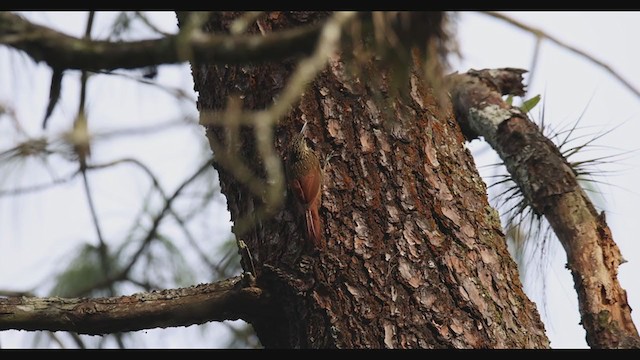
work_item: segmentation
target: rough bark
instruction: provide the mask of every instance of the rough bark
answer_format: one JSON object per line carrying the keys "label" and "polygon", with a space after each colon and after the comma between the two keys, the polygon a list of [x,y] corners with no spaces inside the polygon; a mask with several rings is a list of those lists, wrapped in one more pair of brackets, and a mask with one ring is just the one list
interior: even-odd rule
{"label": "rough bark", "polygon": [[599,214],[578,182],[574,171],[558,149],[524,113],[503,101],[501,94],[523,95],[522,74],[526,71],[517,69],[476,70],[450,76],[453,84],[451,92],[457,116],[469,140],[481,135],[497,151],[513,179],[536,214],[545,216],[566,251],[568,267],[571,271],[578,296],[580,314],[587,336],[587,343],[593,348],[640,348],[640,338],[631,317],[631,312],[626,293],[617,280],[617,270],[623,259],[619,249],[613,240],[603,212]]}
{"label": "rough bark", "polygon": [[[351,79],[340,56],[336,54],[276,130],[275,147],[280,153],[306,120],[310,139],[320,157],[334,155],[325,166],[321,212],[326,249],[317,253],[304,250],[304,238],[290,195],[270,219],[257,218],[253,228],[238,235],[251,249],[259,286],[267,290],[279,308],[251,321],[263,345],[267,347],[326,348],[533,348],[549,346],[535,305],[523,293],[516,266],[509,255],[496,211],[488,205],[485,185],[476,170],[449,105],[439,108],[432,93],[412,74],[408,98],[389,98],[387,89],[374,88],[364,79]],[[241,66],[237,65],[191,64],[201,112],[224,110],[230,95],[242,97],[244,109],[257,110],[267,108],[284,85],[295,64],[293,59],[275,63]],[[265,194],[253,194],[224,167],[218,166],[221,184],[233,221],[252,215],[263,206]],[[260,22],[261,30],[268,32],[318,21],[325,13],[274,13]],[[252,128],[242,125],[236,155],[258,175],[264,177],[263,160],[258,156]],[[217,12],[205,26],[208,31],[224,32],[236,14]],[[208,123],[206,133],[212,143],[227,143],[228,128]],[[383,87],[388,85],[388,74],[382,74]],[[374,67],[373,59],[364,66]]]}
{"label": "rough bark", "polygon": [[140,293],[126,296],[107,298],[47,298],[21,297],[0,298],[0,329],[66,331],[70,331],[81,334],[96,335],[161,327],[169,327],[186,326],[213,321],[235,320],[240,318],[250,320],[256,312],[269,311],[268,303],[262,289],[250,286],[239,277],[210,284],[204,284],[188,288],[172,289],[149,293]]}

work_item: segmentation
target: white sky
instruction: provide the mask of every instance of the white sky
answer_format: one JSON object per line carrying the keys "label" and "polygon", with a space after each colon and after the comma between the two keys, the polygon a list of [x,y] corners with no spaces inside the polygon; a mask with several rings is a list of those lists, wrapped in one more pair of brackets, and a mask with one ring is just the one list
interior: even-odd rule
{"label": "white sky", "polygon": [[[81,182],[77,180],[48,191],[17,197],[0,197],[0,290],[27,290],[48,281],[48,276],[64,268],[67,254],[81,243],[97,244]],[[598,133],[622,125],[597,143],[612,146],[599,155],[611,155],[638,148],[635,134],[640,133],[640,101],[601,69],[545,40],[542,46],[533,82],[529,87],[530,95],[542,94],[545,105],[545,121],[552,124],[568,124],[575,121],[589,103],[581,124],[585,129],[581,134]],[[640,51],[635,38],[640,31],[640,13],[599,13],[517,12],[509,15],[530,25],[535,26],[597,57],[617,70],[636,87],[640,89]],[[92,149],[92,162],[100,163],[124,157],[134,157],[145,163],[155,172],[166,192],[170,193],[199,166],[208,152],[202,129],[182,126],[149,135],[100,141]],[[181,114],[196,115],[195,106],[188,102],[179,102],[159,91],[127,81],[102,76],[90,79],[88,105],[91,132],[99,133],[112,129],[149,125],[180,118]],[[452,70],[465,71],[471,68],[530,67],[534,44],[534,36],[480,13],[461,13],[457,33],[463,58],[452,62]],[[633,309],[640,309],[640,284],[632,277],[640,272],[640,248],[634,236],[638,232],[637,207],[640,197],[634,186],[640,178],[640,159],[636,152],[610,168],[623,171],[603,179],[613,186],[601,186],[608,223],[627,263],[619,268],[619,278]],[[140,199],[148,189],[148,182],[138,169],[122,165],[116,168],[92,173],[90,179],[105,237],[117,243],[123,240],[142,204]],[[0,104],[10,105],[28,134],[38,136],[48,97],[50,72],[46,66],[32,64],[0,47]],[[564,268],[565,256],[560,246],[556,246],[547,277],[547,309],[543,311],[540,283],[527,285],[527,293],[539,306],[553,348],[586,347],[583,330],[579,323],[578,304],[569,271]],[[214,347],[226,343],[229,333],[223,326],[149,330],[138,347]],[[217,245],[229,236],[230,224],[224,201],[218,199],[208,208],[203,220],[189,225],[194,234],[211,253],[218,251]],[[49,122],[47,136],[68,130],[77,108],[79,75],[70,72],[64,79],[62,99]],[[26,165],[0,168],[0,189],[44,182],[50,177],[40,161],[30,161]],[[77,36],[82,34],[86,19],[86,12],[67,13],[29,14],[29,18]],[[185,90],[195,99],[189,66],[185,65],[160,67],[158,82]],[[0,345],[4,348],[31,346],[24,332],[0,332]],[[0,117],[0,151],[11,146],[17,138],[7,117]],[[176,30],[174,13],[154,12],[151,19],[167,32]],[[98,12],[93,37],[105,36],[114,14]],[[476,153],[482,153],[476,160],[478,165],[496,162],[492,152],[484,150],[481,141],[475,141],[469,147]],[[51,165],[60,177],[76,169],[57,158]],[[175,226],[169,222],[161,229],[167,234],[179,237]],[[638,312],[633,311],[635,323],[640,323]],[[196,281],[209,281],[202,274]]]}

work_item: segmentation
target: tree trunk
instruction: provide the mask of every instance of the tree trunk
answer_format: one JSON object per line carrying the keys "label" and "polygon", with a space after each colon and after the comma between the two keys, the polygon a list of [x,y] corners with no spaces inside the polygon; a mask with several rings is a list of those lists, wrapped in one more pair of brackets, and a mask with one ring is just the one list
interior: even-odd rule
{"label": "tree trunk", "polygon": [[[349,77],[343,59],[336,54],[303,95],[301,100],[277,126],[274,147],[282,156],[289,141],[307,120],[307,136],[321,161],[333,154],[324,167],[320,213],[325,248],[316,252],[305,243],[304,226],[290,193],[272,217],[257,218],[252,228],[237,235],[250,248],[258,283],[278,306],[276,311],[250,319],[264,347],[325,348],[539,348],[549,345],[536,308],[523,292],[516,266],[509,255],[497,212],[488,204],[485,185],[477,171],[449,105],[438,107],[434,94],[412,73],[407,97],[390,97],[384,88],[390,77],[383,77],[381,90],[365,79]],[[200,111],[225,110],[230,96],[240,96],[244,109],[259,110],[271,105],[295,66],[295,60],[247,66],[191,64]],[[225,167],[218,165],[222,190],[226,197],[233,222],[258,213],[266,195],[254,194]],[[239,133],[237,157],[256,174],[264,179],[264,162],[258,154],[252,128],[242,126]],[[322,20],[326,13],[273,13],[259,21],[261,31],[270,31]],[[215,12],[204,27],[210,31],[225,31],[236,14]],[[208,124],[206,130],[211,143],[229,144],[228,128]]]}

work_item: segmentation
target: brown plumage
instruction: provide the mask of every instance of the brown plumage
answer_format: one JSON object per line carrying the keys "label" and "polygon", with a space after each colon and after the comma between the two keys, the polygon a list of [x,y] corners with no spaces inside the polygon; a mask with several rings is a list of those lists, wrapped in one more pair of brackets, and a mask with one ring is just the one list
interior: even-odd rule
{"label": "brown plumage", "polygon": [[303,133],[306,126],[306,122],[300,133],[295,135],[291,141],[287,149],[286,160],[285,164],[288,183],[299,207],[301,214],[303,211],[305,218],[306,239],[314,244],[316,248],[320,249],[324,248],[322,240],[322,232],[319,211],[321,200],[322,170],[319,159],[313,150],[308,147]]}

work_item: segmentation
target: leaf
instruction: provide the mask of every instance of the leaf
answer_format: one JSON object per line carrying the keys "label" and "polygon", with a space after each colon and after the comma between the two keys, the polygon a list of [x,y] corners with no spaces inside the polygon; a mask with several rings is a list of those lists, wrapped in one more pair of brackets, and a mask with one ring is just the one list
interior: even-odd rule
{"label": "leaf", "polygon": [[541,98],[540,94],[537,95],[525,101],[524,102],[522,106],[520,106],[521,111],[526,114],[538,104]]}
{"label": "leaf", "polygon": [[505,101],[509,106],[511,106],[513,102],[513,95],[508,95]]}

